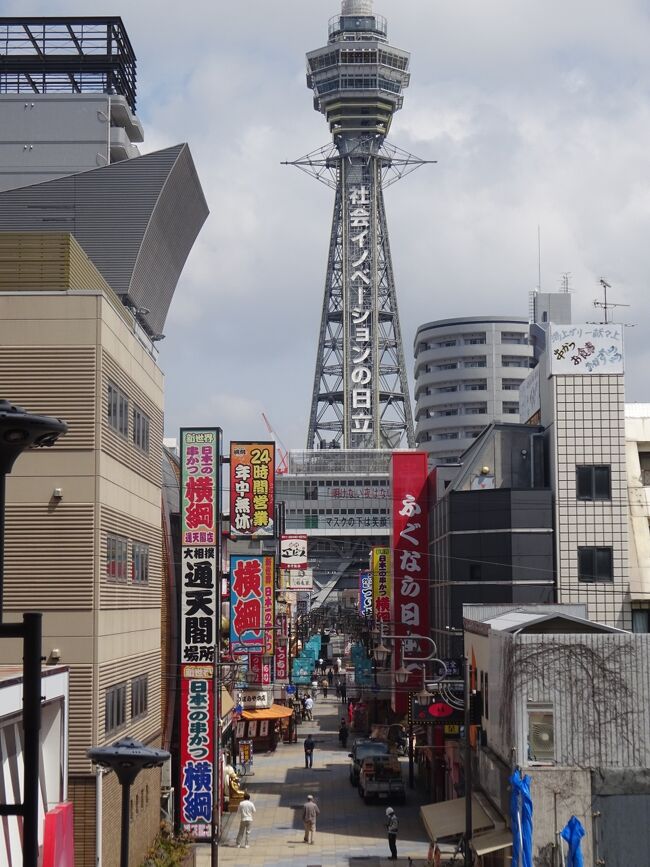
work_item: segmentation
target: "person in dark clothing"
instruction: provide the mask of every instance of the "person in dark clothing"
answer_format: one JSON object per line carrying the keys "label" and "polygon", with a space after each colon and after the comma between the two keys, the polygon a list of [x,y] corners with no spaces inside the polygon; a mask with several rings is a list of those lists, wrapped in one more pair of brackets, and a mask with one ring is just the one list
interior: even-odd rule
{"label": "person in dark clothing", "polygon": [[328,683],[331,688],[332,684],[333,686],[334,676],[332,669],[330,668],[327,673],[327,677]]}
{"label": "person in dark clothing", "polygon": [[386,810],[386,826],[387,830],[389,847],[391,854],[390,858],[393,860],[397,860],[397,853],[396,842],[399,824],[397,817],[392,807],[388,807]]}
{"label": "person in dark clothing", "polygon": [[346,704],[347,698],[347,687],[345,682],[344,680],[340,682],[340,692],[341,700],[343,704]]}
{"label": "person in dark clothing", "polygon": [[346,748],[348,739],[349,731],[348,725],[345,717],[342,717],[339,729],[339,740],[343,748]]}
{"label": "person in dark clothing", "polygon": [[308,734],[304,742],[305,768],[312,768],[313,762],[313,754],[315,742],[313,739],[311,734]]}

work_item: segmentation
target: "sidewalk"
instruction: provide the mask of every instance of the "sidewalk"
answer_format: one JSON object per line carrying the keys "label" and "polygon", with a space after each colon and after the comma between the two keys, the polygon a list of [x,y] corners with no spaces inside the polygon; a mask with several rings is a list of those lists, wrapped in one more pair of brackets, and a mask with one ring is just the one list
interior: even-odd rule
{"label": "sidewalk", "polygon": [[[227,822],[219,847],[219,864],[243,867],[368,867],[408,866],[410,857],[413,867],[424,867],[428,848],[428,840],[419,818],[419,804],[414,793],[409,790],[405,806],[395,806],[400,824],[397,861],[390,860],[385,825],[385,811],[387,804],[365,805],[349,782],[349,753],[338,744],[338,724],[344,709],[335,697],[321,698],[315,704],[313,721],[300,724],[298,744],[279,745],[274,754],[256,756],[254,765],[255,775],[243,779],[257,810],[253,825],[249,849],[236,849],[235,844],[239,821]],[[303,843],[302,806],[308,794],[313,794],[321,810],[313,846]],[[305,769],[302,743],[308,733],[312,733],[316,743],[313,769]],[[206,845],[197,845],[196,850],[196,867],[210,867],[210,848]],[[404,778],[407,779],[407,768],[404,764]]]}

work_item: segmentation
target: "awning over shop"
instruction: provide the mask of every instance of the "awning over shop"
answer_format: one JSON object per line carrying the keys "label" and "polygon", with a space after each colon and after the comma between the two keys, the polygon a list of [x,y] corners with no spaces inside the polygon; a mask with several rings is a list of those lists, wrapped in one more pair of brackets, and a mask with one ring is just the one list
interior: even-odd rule
{"label": "awning over shop", "polygon": [[274,704],[269,708],[264,709],[246,710],[242,712],[242,719],[249,721],[256,720],[266,720],[287,718],[293,716],[293,712],[292,708],[287,707],[280,705]]}
{"label": "awning over shop", "polygon": [[[463,834],[465,830],[465,797],[448,801],[425,805],[420,808],[421,815],[428,835],[431,841],[434,842],[442,838]],[[475,796],[472,796],[472,832],[494,828],[494,823]]]}
{"label": "awning over shop", "polygon": [[493,852],[502,850],[512,846],[513,839],[511,830],[503,829],[504,830],[493,831],[482,834],[477,834],[472,840],[473,847],[477,855],[480,856]]}

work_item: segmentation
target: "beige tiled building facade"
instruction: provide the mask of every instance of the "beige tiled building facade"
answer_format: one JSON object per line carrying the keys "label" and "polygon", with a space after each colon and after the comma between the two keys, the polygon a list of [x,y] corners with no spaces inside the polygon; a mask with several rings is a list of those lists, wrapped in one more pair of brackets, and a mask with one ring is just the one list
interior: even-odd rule
{"label": "beige tiled building facade", "polygon": [[[69,789],[75,812],[76,865],[95,866],[100,845],[103,867],[119,864],[120,791],[113,773],[98,779],[86,755],[87,748],[131,735],[152,746],[159,746],[161,729],[161,474],[163,419],[163,375],[156,362],[153,344],[141,335],[137,323],[70,235],[0,234],[0,377],[2,396],[34,412],[63,417],[70,430],[53,449],[23,454],[7,482],[5,617],[18,620],[24,610],[43,610],[43,654],[70,667]],[[131,861],[139,865],[158,830],[160,815],[160,770],[143,772],[132,789]],[[20,648],[2,643],[2,661],[17,661]],[[97,836],[95,820],[101,805],[103,831]]]}

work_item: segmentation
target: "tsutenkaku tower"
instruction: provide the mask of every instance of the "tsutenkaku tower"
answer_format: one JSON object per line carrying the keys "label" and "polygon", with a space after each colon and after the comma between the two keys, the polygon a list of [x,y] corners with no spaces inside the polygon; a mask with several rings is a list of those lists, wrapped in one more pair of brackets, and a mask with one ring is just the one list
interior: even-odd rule
{"label": "tsutenkaku tower", "polygon": [[329,44],[307,54],[307,83],[314,93],[314,108],[327,116],[333,143],[293,163],[335,189],[335,202],[308,436],[307,448],[393,448],[414,446],[414,429],[400,328],[383,193],[385,187],[425,162],[385,143],[394,112],[403,107],[402,89],[409,85],[409,54],[388,44],[386,20],[373,12],[372,0],[343,0],[341,13],[329,21]]}

